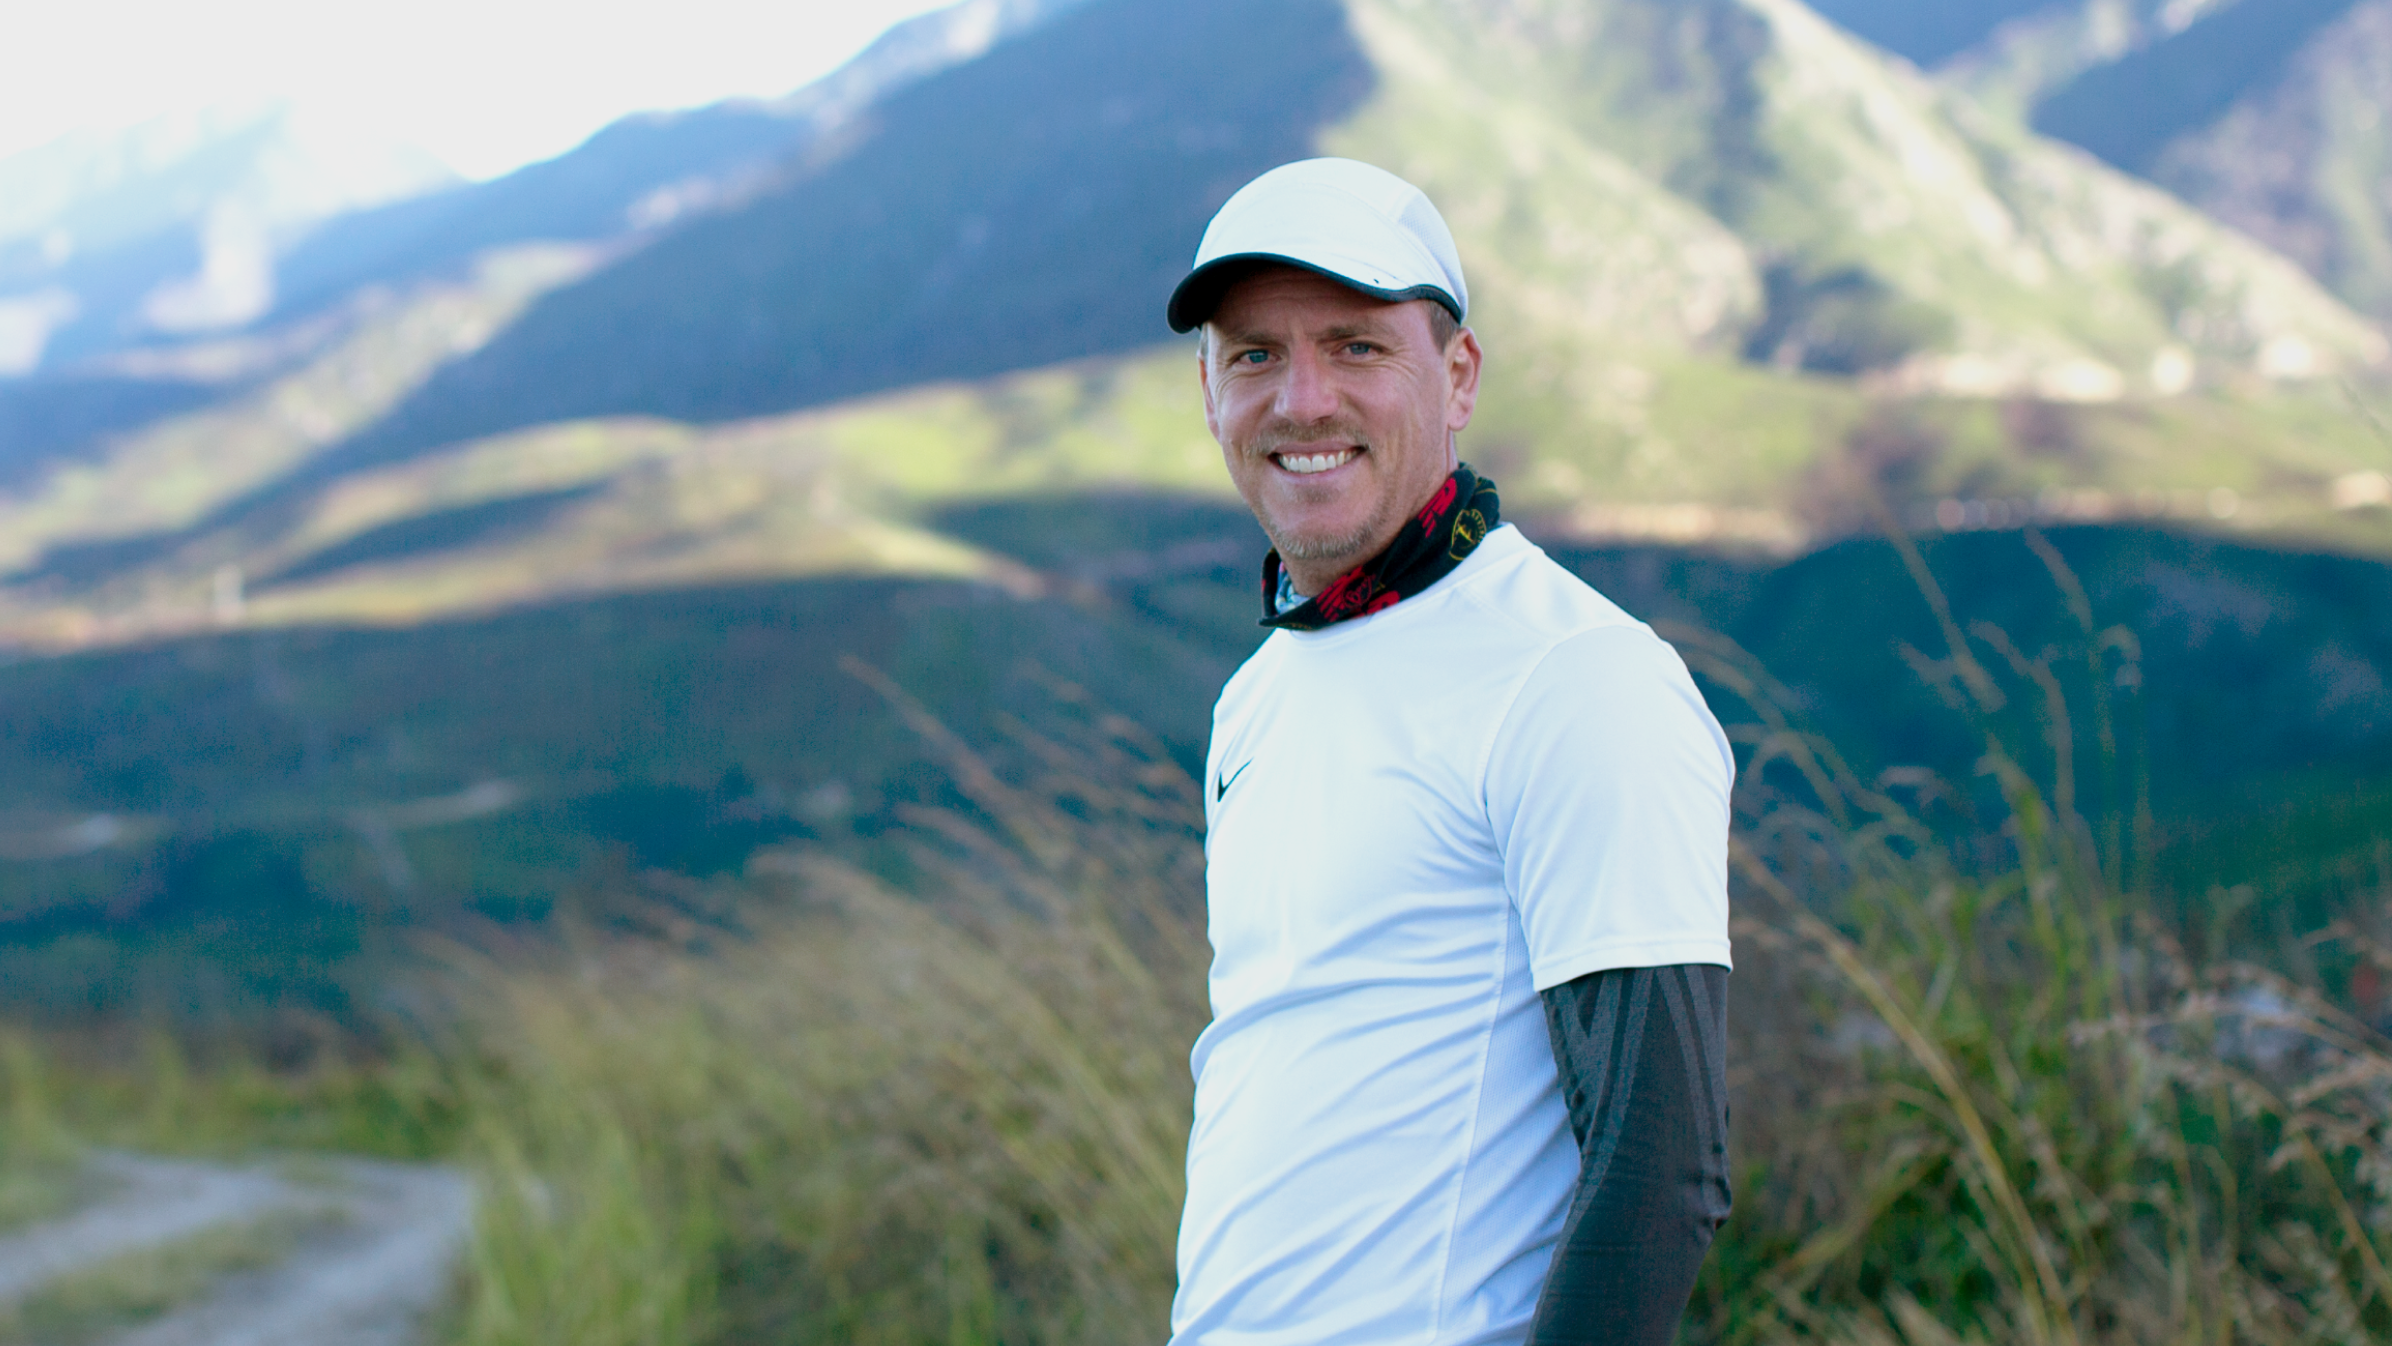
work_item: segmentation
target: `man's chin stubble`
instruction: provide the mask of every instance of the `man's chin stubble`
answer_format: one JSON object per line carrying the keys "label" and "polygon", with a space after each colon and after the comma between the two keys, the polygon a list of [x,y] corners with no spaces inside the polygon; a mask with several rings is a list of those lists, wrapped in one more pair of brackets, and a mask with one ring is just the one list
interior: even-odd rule
{"label": "man's chin stubble", "polygon": [[1370,559],[1371,545],[1385,522],[1374,518],[1349,533],[1330,537],[1290,535],[1266,522],[1265,529],[1282,559],[1303,562],[1344,562],[1347,569]]}

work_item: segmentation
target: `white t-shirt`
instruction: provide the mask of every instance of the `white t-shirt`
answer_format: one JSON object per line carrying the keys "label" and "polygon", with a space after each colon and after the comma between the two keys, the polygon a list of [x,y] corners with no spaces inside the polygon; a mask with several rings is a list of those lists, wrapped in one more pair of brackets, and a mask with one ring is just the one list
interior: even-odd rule
{"label": "white t-shirt", "polygon": [[1579,1168],[1537,992],[1599,969],[1727,963],[1726,839],[1733,756],[1675,651],[1507,526],[1434,586],[1380,613],[1313,632],[1276,631],[1227,684],[1216,709],[1206,784],[1211,1023],[1193,1049],[1196,1095],[1172,1321],[1174,1346],[1453,1346],[1524,1341]]}

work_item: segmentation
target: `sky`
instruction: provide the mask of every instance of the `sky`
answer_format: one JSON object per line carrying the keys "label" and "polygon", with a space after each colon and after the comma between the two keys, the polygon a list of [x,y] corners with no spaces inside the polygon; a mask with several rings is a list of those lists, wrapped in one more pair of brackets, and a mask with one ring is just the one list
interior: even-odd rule
{"label": "sky", "polygon": [[170,113],[285,99],[327,122],[423,147],[469,178],[487,178],[562,152],[624,113],[786,93],[841,64],[894,22],[945,4],[943,0],[650,0],[409,0],[0,0],[0,158],[78,130],[122,127]]}

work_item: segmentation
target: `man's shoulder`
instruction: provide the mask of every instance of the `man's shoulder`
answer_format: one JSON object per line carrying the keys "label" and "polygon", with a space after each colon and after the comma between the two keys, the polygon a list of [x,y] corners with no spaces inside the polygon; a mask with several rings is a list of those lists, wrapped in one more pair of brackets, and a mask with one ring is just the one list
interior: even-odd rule
{"label": "man's shoulder", "polygon": [[[1490,631],[1501,625],[1510,638],[1489,640],[1491,659],[1503,666],[1511,688],[1504,720],[1515,728],[1548,724],[1553,717],[1581,716],[1597,708],[1703,706],[1702,699],[1674,645],[1526,539],[1518,537],[1475,582],[1455,595],[1470,604]],[[1688,722],[1689,729],[1713,725],[1706,709]]]}
{"label": "man's shoulder", "polygon": [[1649,633],[1649,628],[1507,524],[1490,535],[1473,562],[1485,556],[1485,564],[1458,572],[1455,598],[1488,617],[1508,625],[1531,646],[1544,649],[1591,631],[1615,627]]}

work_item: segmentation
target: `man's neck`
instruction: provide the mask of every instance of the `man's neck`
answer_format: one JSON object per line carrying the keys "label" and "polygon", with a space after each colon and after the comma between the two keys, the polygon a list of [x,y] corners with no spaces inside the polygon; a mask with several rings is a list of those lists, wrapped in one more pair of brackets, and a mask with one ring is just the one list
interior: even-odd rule
{"label": "man's neck", "polygon": [[1395,532],[1389,543],[1362,563],[1318,581],[1318,566],[1313,579],[1323,586],[1303,595],[1299,580],[1276,551],[1266,558],[1262,624],[1305,632],[1380,612],[1409,596],[1425,591],[1464,560],[1498,524],[1501,506],[1493,483],[1464,468],[1457,469]]}

